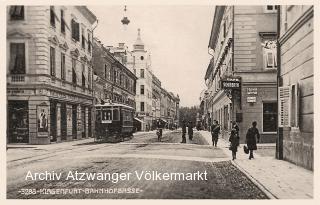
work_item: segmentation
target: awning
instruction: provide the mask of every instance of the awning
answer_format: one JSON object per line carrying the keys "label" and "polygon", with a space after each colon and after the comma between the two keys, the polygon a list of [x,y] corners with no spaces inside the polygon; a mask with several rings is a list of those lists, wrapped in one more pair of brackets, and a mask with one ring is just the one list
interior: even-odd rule
{"label": "awning", "polygon": [[136,120],[140,122],[141,123],[145,123],[143,121],[138,118],[133,118]]}

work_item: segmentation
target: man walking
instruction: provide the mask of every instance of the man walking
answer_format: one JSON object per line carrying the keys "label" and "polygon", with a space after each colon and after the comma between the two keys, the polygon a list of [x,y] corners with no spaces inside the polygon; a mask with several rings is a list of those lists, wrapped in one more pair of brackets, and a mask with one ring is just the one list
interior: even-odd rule
{"label": "man walking", "polygon": [[[250,160],[255,157],[253,155],[253,150],[257,150],[257,142],[259,142],[260,138],[260,135],[258,129],[256,128],[257,124],[257,122],[255,121],[253,122],[252,123],[252,127],[248,129],[246,136],[246,141],[248,148],[250,152],[249,158]],[[257,140],[256,139],[257,137]]]}
{"label": "man walking", "polygon": [[193,126],[191,121],[189,121],[188,126],[188,130],[189,140],[192,140],[193,138]]}
{"label": "man walking", "polygon": [[214,120],[214,124],[211,127],[211,131],[213,146],[217,147],[217,144],[220,131],[220,125],[219,125],[217,120]]}

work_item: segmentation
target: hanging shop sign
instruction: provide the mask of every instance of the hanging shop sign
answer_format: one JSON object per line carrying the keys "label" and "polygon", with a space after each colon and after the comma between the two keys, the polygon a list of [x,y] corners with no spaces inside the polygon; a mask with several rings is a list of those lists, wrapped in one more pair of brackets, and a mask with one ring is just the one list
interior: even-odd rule
{"label": "hanging shop sign", "polygon": [[240,89],[240,83],[241,83],[239,78],[231,77],[227,77],[221,80],[222,88],[225,89]]}

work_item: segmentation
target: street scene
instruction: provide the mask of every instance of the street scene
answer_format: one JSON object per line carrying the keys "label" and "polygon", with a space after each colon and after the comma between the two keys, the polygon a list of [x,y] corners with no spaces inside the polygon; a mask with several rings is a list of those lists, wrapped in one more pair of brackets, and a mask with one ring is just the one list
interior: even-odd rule
{"label": "street scene", "polygon": [[313,5],[139,5],[7,5],[6,86],[7,126],[6,135],[7,199],[262,199],[314,199],[314,169],[313,50]]}

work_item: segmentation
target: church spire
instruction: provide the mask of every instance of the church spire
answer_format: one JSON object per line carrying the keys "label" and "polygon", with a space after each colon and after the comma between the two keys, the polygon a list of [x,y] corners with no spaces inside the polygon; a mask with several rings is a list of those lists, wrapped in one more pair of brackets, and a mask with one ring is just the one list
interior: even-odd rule
{"label": "church spire", "polygon": [[144,44],[141,39],[141,30],[142,29],[138,28],[138,32],[137,39],[134,45],[134,50],[144,50]]}

